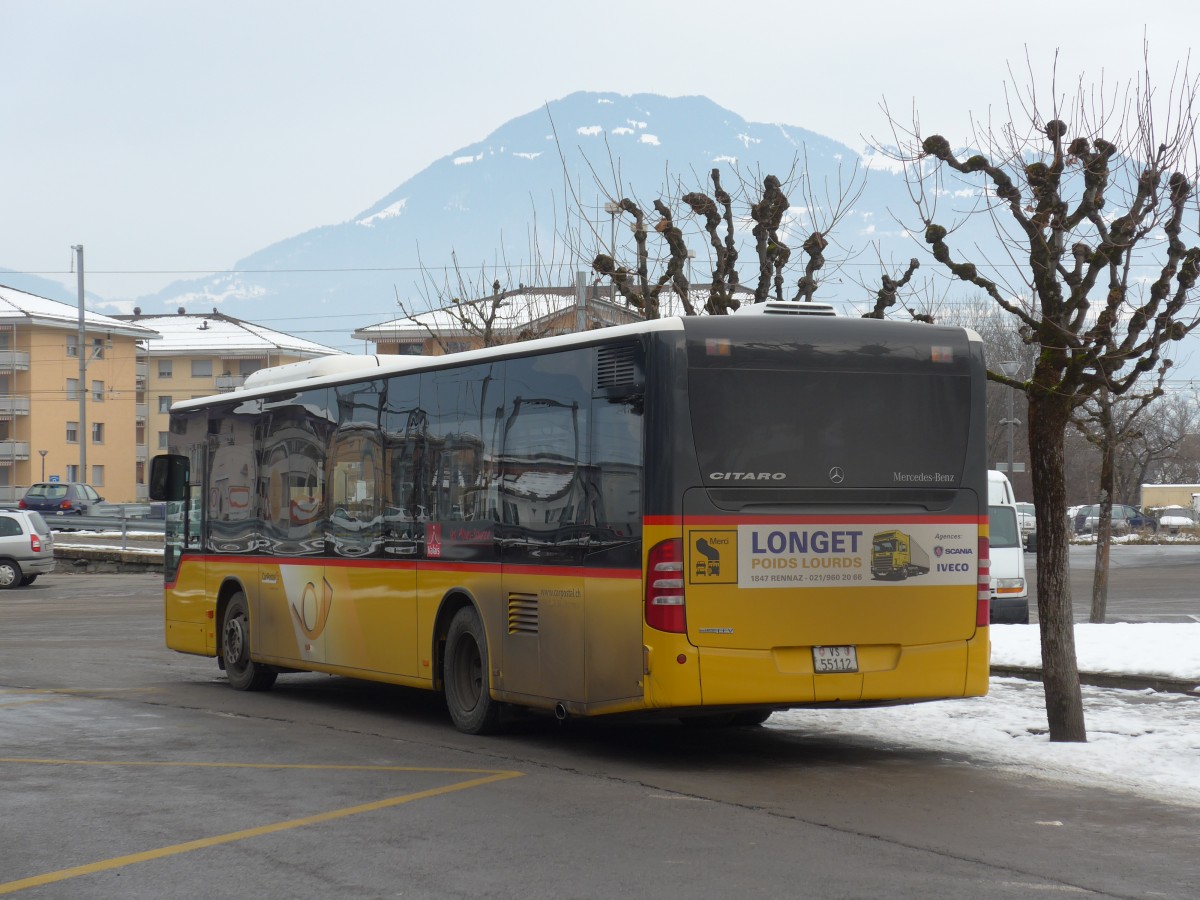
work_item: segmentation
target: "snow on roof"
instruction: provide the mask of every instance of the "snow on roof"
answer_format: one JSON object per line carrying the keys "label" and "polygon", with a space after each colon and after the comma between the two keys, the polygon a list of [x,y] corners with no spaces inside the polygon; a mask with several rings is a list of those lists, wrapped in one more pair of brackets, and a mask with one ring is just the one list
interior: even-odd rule
{"label": "snow on roof", "polygon": [[342,351],[299,338],[216,312],[209,314],[185,314],[153,316],[142,315],[126,317],[156,332],[158,336],[148,340],[148,349],[153,355],[193,354],[199,351],[211,351],[218,348],[223,356],[285,352],[305,358],[342,354]]}
{"label": "snow on roof", "polygon": [[[358,329],[352,334],[355,339],[377,341],[423,341],[433,333],[442,338],[479,335],[484,317],[491,313],[492,297],[486,297],[395,319]],[[501,333],[516,332],[570,310],[576,304],[575,287],[518,288],[501,294],[492,329]],[[610,324],[620,324],[642,320],[636,310],[628,308],[618,293],[615,302],[610,301],[610,287],[604,286],[588,286],[587,304],[591,315]],[[659,295],[660,313],[664,317],[686,314],[678,295],[667,286]],[[708,287],[691,289],[690,299],[695,309],[702,310],[709,295]],[[735,291],[742,303],[751,302],[753,294],[744,288]],[[465,318],[471,325],[464,325]]]}
{"label": "snow on roof", "polygon": [[[26,321],[30,324],[67,329],[77,329],[79,322],[78,306],[66,304],[0,284],[0,322]],[[88,311],[85,306],[84,317],[86,330],[102,331],[139,338],[152,338],[156,336],[152,327],[129,322]]]}

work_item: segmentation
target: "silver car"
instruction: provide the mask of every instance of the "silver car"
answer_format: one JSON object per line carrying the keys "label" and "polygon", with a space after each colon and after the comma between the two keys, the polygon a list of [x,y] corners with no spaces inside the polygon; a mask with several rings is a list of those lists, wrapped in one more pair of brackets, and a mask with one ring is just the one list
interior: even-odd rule
{"label": "silver car", "polygon": [[32,584],[39,575],[51,572],[55,566],[53,533],[39,512],[22,510],[0,509],[0,590]]}

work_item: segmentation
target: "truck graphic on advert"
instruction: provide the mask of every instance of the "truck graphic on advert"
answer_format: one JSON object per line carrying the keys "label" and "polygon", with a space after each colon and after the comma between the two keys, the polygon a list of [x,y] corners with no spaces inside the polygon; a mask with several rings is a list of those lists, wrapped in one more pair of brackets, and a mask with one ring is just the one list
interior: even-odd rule
{"label": "truck graphic on advert", "polygon": [[911,576],[928,574],[930,568],[928,555],[907,533],[897,530],[889,530],[875,534],[872,540],[871,573],[873,578],[878,580],[893,579],[905,579]]}

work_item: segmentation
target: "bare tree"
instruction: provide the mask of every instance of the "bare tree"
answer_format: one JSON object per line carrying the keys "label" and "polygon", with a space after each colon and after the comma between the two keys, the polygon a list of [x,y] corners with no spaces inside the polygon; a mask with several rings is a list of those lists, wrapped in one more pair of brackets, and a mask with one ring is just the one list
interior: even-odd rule
{"label": "bare tree", "polygon": [[1117,459],[1122,447],[1139,437],[1144,411],[1163,393],[1162,384],[1168,367],[1164,363],[1156,384],[1150,390],[1114,398],[1107,389],[1103,388],[1078,408],[1072,422],[1082,435],[1100,451],[1101,463],[1099,486],[1099,514],[1096,529],[1097,547],[1089,621],[1098,624],[1106,622],[1109,568],[1112,533],[1112,510],[1116,477]]}
{"label": "bare tree", "polygon": [[[1052,84],[1049,102],[1037,96],[1031,69],[1028,88],[1011,96],[1004,125],[979,125],[973,141],[978,150],[959,154],[942,135],[923,136],[919,122],[907,129],[891,118],[898,155],[907,163],[922,234],[934,257],[951,275],[980,289],[1001,309],[1019,320],[1024,340],[1038,352],[1029,376],[1013,379],[993,370],[988,376],[1028,395],[1028,435],[1039,540],[1037,586],[1045,691],[1051,741],[1087,740],[1075,653],[1065,512],[1065,433],[1078,407],[1103,389],[1116,397],[1130,392],[1197,323],[1195,286],[1200,268],[1200,247],[1184,242],[1185,213],[1195,210],[1195,102],[1199,85],[1186,71],[1178,73],[1167,93],[1153,93],[1147,68],[1121,95],[1111,96],[1103,84],[1090,88],[1081,81],[1068,104]],[[991,261],[958,228],[981,214],[1000,233],[1009,258]],[[958,178],[975,187],[974,207],[956,212],[944,205],[954,199],[946,184]]]}

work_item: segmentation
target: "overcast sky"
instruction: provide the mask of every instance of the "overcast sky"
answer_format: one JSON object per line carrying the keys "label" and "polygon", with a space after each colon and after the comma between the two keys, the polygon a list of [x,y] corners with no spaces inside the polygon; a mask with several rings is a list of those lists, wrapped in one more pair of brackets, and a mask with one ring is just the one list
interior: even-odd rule
{"label": "overcast sky", "polygon": [[310,228],[348,220],[438,158],[483,137],[508,120],[576,90],[705,95],[749,120],[799,125],[861,148],[865,136],[886,134],[881,100],[907,116],[915,104],[927,129],[965,140],[970,116],[1002,107],[1010,62],[1023,82],[1026,50],[1044,77],[1058,49],[1060,81],[1129,81],[1143,64],[1143,36],[1149,40],[1152,72],[1164,84],[1200,30],[1200,4],[1171,0],[1141,7],[1101,0],[1086,7],[1019,0],[982,6],[921,3],[894,2],[734,4],[709,0],[607,0],[603,4],[527,0],[415,3],[374,0],[170,0],[0,0],[4,72],[0,85],[0,267],[46,274],[73,288],[70,245],[84,244],[89,290],[114,301],[147,293],[182,275],[226,269],[241,257]]}

